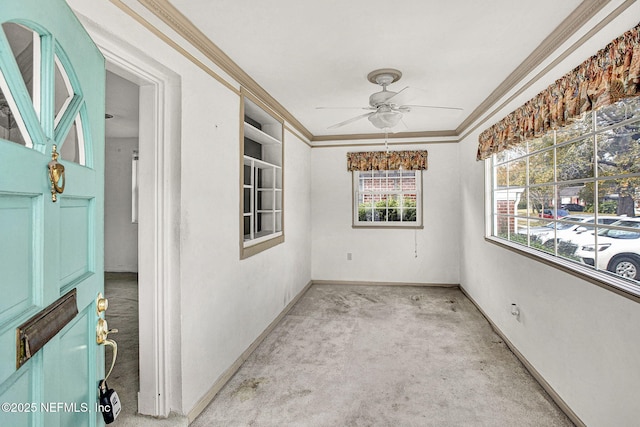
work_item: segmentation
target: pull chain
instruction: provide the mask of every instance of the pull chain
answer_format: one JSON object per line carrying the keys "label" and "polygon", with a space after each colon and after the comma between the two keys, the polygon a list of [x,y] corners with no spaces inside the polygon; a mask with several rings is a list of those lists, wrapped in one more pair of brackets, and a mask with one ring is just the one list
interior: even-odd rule
{"label": "pull chain", "polygon": [[385,128],[385,145],[386,153],[388,154],[390,150],[389,151],[388,140],[388,128]]}

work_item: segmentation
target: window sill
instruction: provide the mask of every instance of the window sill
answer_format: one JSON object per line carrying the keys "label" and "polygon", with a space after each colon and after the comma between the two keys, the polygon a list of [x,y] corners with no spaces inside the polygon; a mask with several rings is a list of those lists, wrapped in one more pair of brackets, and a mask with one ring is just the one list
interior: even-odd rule
{"label": "window sill", "polygon": [[284,232],[278,232],[256,239],[248,241],[242,241],[240,251],[240,259],[245,259],[266,250],[278,245],[284,242]]}
{"label": "window sill", "polygon": [[496,245],[565,272],[579,278],[601,287],[636,302],[640,303],[640,291],[635,287],[624,280],[609,274],[572,262],[533,249],[491,236],[486,236],[485,241]]}
{"label": "window sill", "polygon": [[396,225],[382,224],[378,225],[370,224],[352,224],[352,229],[424,229],[424,225]]}

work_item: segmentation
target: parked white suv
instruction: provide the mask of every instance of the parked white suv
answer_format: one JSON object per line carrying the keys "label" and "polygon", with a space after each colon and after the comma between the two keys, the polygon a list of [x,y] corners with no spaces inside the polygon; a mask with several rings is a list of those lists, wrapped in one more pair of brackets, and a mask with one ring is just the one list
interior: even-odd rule
{"label": "parked white suv", "polygon": [[[550,222],[543,226],[529,229],[529,234],[538,236],[540,243],[553,246],[554,236],[557,242],[564,241],[568,241],[572,242],[577,239],[580,234],[587,233],[593,233],[595,218],[594,216],[572,215],[564,217],[560,219],[567,222]],[[620,217],[616,216],[598,215],[598,224],[611,224],[621,219]],[[523,232],[526,233],[526,228],[522,228]]]}
{"label": "parked white suv", "polygon": [[625,218],[611,224],[612,228],[601,228],[597,235],[592,237],[594,243],[580,244],[575,254],[584,264],[595,266],[596,250],[597,252],[597,269],[609,271],[629,279],[640,280],[640,218]]}

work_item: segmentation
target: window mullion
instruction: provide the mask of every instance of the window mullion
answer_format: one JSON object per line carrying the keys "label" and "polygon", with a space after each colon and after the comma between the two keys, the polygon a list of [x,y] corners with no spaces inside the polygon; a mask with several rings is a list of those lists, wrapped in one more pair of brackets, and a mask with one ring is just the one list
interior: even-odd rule
{"label": "window mullion", "polygon": [[[592,112],[562,128],[509,149],[501,155],[493,154],[486,166],[487,186],[491,200],[486,212],[488,224],[486,230],[492,236],[509,241],[508,246],[526,246],[525,252],[565,267],[574,264],[570,269],[615,288],[640,296],[640,239],[631,231],[623,237],[620,233],[610,233],[609,230],[628,231],[640,225],[637,215],[640,198],[640,171],[635,162],[640,153],[637,136],[640,125],[640,98],[623,100]],[[527,215],[522,215],[526,223],[524,230],[510,221],[519,217],[517,210],[519,191],[526,192]],[[559,218],[561,203],[575,203],[589,207],[582,212],[579,206],[569,206],[570,213],[567,218]],[[544,207],[552,208],[545,216]],[[520,185],[524,188],[517,190],[511,187]],[[588,232],[577,225],[587,227]]]}
{"label": "window mullion", "polygon": [[[55,91],[55,42],[52,36],[45,36],[37,37],[34,35],[34,70],[39,69],[39,75],[34,75],[34,105],[39,116],[42,128],[47,138],[54,139]],[[36,94],[39,94],[39,100],[35,98]],[[38,39],[38,45],[36,45],[36,38]],[[35,59],[38,58],[39,64]]]}
{"label": "window mullion", "polygon": [[600,207],[599,206],[599,182],[598,147],[598,132],[596,114],[592,113],[592,130],[593,150],[594,172],[594,192],[593,196],[594,202],[594,243],[595,247],[594,254],[594,267],[597,271],[598,261],[598,230],[598,220]]}
{"label": "window mullion", "polygon": [[276,193],[275,189],[276,183],[276,168],[272,168],[272,178],[273,176],[272,186],[273,190],[271,191],[272,201],[272,231],[276,233],[276,222],[277,224],[276,217],[276,212],[277,208],[276,201]]}
{"label": "window mullion", "polygon": [[250,238],[251,240],[255,239],[255,229],[257,222],[255,205],[255,198],[257,193],[256,174],[255,160],[251,158],[251,163],[250,167],[251,177],[250,183],[251,183],[250,208]]}
{"label": "window mullion", "polygon": [[[557,144],[556,146],[557,138],[557,134],[556,130],[553,130],[553,171],[554,193],[554,219],[557,221],[558,219],[558,212],[560,200],[559,187],[558,183],[557,160]],[[558,243],[557,238],[558,226],[558,222],[555,222],[554,221],[553,240],[554,255],[558,257]]]}
{"label": "window mullion", "polygon": [[[530,231],[529,233],[531,222],[530,216],[531,212],[531,202],[530,179],[530,157],[528,154],[525,159],[525,186],[527,194],[527,217],[526,221],[527,231],[527,246],[530,246],[531,243],[530,238]],[[527,150],[527,154],[529,151],[529,140],[526,144]]]}
{"label": "window mullion", "polygon": [[[396,226],[420,224],[418,219],[421,212],[419,204],[421,204],[420,184],[417,180],[420,171],[411,171],[414,177],[405,177],[406,171],[391,170],[383,171],[367,171],[368,175],[363,178],[360,172],[355,171],[353,177],[353,184],[354,188],[353,195],[353,211],[354,225]],[[366,218],[360,220],[359,211],[361,202],[365,207]],[[405,199],[413,198],[416,205],[409,208],[405,205]],[[414,183],[414,188],[404,188],[411,179]],[[416,216],[413,220],[405,219],[405,215]]]}

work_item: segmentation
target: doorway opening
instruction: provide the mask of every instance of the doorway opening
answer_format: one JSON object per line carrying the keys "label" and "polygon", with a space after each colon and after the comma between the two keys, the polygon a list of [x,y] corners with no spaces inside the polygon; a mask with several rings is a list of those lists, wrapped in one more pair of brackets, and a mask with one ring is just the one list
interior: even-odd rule
{"label": "doorway opening", "polygon": [[[158,417],[168,417],[172,411],[180,414],[182,410],[180,369],[181,365],[180,328],[180,235],[178,227],[180,212],[180,145],[181,99],[180,78],[177,74],[116,35],[107,32],[92,21],[78,15],[80,20],[106,59],[106,70],[138,86],[138,139],[139,149],[138,172],[138,276],[138,359],[139,385],[137,391],[137,413]],[[110,353],[107,349],[106,359],[110,362]],[[112,339],[118,341],[117,333]]]}
{"label": "doorway opening", "polygon": [[[105,196],[104,207],[105,241],[104,250],[105,294],[109,301],[109,308],[104,314],[109,326],[119,331],[115,338],[118,344],[117,359],[107,384],[117,392],[123,406],[118,420],[135,416],[138,412],[137,394],[140,389],[139,366],[139,327],[138,258],[138,183],[137,168],[139,148],[139,100],[140,88],[137,84],[107,70],[106,79],[105,169]],[[107,350],[105,361],[105,373],[110,370],[113,353]]]}

